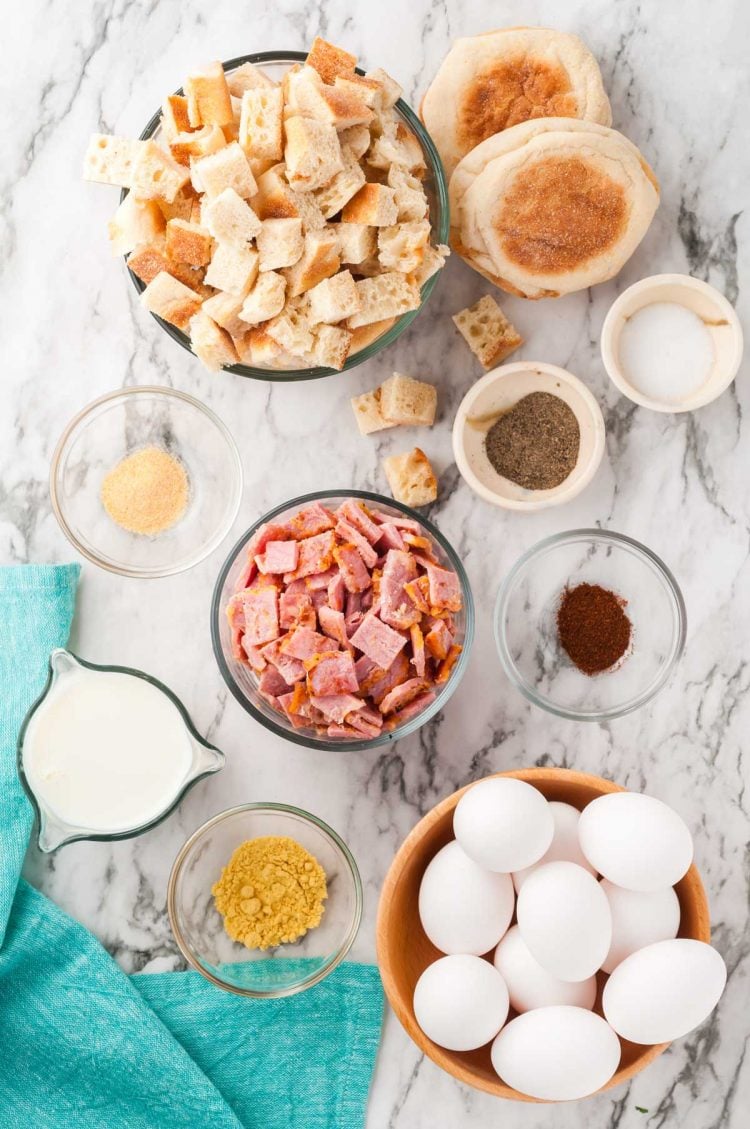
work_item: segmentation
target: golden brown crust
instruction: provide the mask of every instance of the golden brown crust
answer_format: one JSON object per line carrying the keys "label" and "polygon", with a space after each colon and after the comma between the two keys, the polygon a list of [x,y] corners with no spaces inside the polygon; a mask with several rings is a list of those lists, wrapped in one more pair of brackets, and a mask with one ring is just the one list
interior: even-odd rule
{"label": "golden brown crust", "polygon": [[195,267],[205,266],[210,262],[212,253],[212,241],[208,232],[198,225],[178,218],[174,218],[168,222],[166,230],[166,250],[168,257],[180,263],[186,263]]}
{"label": "golden brown crust", "polygon": [[306,59],[307,64],[314,68],[322,78],[324,83],[333,84],[336,77],[349,75],[353,72],[357,62],[356,57],[340,48],[334,46],[320,37],[316,37]]}
{"label": "golden brown crust", "polygon": [[530,119],[544,117],[578,117],[579,109],[569,76],[565,68],[529,54],[507,60],[499,59],[475,77],[474,83],[463,92],[457,116],[457,137],[462,151],[468,152],[488,137],[509,127]]}
{"label": "golden brown crust", "polygon": [[385,333],[395,324],[396,318],[389,318],[363,326],[357,327],[352,330],[352,341],[350,347],[350,354],[355,353],[365,348],[379,337]]}
{"label": "golden brown crust", "polygon": [[187,98],[189,119],[193,128],[203,125],[215,124],[221,127],[233,125],[233,113],[230,93],[221,63],[214,62],[202,72],[189,75],[185,82],[185,94]]}
{"label": "golden brown crust", "polygon": [[130,270],[142,281],[148,285],[157,275],[163,272],[168,274],[190,288],[196,290],[202,281],[203,271],[193,271],[188,265],[177,262],[166,255],[162,247],[155,245],[149,245],[137,248],[128,258],[127,263]]}

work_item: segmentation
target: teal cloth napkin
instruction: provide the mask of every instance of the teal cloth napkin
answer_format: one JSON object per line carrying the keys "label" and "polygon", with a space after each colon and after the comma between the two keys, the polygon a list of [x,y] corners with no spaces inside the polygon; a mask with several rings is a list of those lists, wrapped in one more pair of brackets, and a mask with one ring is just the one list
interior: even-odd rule
{"label": "teal cloth napkin", "polygon": [[250,1001],[221,991],[193,972],[126,976],[90,933],[19,877],[33,814],[17,780],[14,743],[24,714],[44,684],[49,651],[66,643],[74,607],[79,566],[21,566],[0,570],[0,1049],[0,1124],[5,1129],[311,1129],[361,1129],[382,1022],[383,993],[376,967],[345,962],[326,981],[302,994],[280,1001]]}

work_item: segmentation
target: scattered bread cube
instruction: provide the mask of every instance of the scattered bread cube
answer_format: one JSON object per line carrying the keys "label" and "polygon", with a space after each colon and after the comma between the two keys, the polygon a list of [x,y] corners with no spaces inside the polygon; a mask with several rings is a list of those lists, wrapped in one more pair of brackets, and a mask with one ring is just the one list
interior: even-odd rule
{"label": "scattered bread cube", "polygon": [[309,319],[312,324],[323,323],[332,324],[342,321],[359,311],[361,304],[354,279],[349,271],[341,271],[333,276],[320,282],[308,291],[309,305]]}
{"label": "scattered bread cube", "polygon": [[194,128],[204,125],[215,124],[222,127],[232,124],[233,116],[229,87],[221,63],[217,61],[208,65],[204,70],[191,73],[186,79],[184,88],[187,99],[190,125]]}
{"label": "scattered bread cube", "polygon": [[374,226],[391,226],[397,222],[397,209],[394,190],[387,186],[377,183],[366,183],[345,206],[342,211],[342,221],[348,223],[358,223]]}
{"label": "scattered bread cube", "polygon": [[427,505],[437,499],[437,480],[427,457],[420,448],[415,447],[412,451],[403,454],[390,456],[385,459],[383,464],[387,480],[394,498],[404,504],[417,507]]}
{"label": "scattered bread cube", "polygon": [[247,61],[226,75],[227,84],[231,95],[240,99],[245,91],[253,89],[273,88],[277,85],[263,70]]}
{"label": "scattered bread cube", "polygon": [[244,299],[236,295],[219,291],[215,294],[205,299],[203,303],[203,312],[212,318],[219,326],[227,331],[232,337],[241,335],[246,331],[247,327],[240,317]]}
{"label": "scattered bread cube", "polygon": [[285,130],[286,139],[284,153],[287,179],[291,188],[305,191],[323,187],[343,166],[342,152],[337,133],[332,125],[309,118],[295,116],[287,120]]}
{"label": "scattered bread cube", "polygon": [[287,281],[289,297],[294,297],[302,294],[323,280],[333,275],[339,270],[341,263],[336,234],[327,230],[307,232],[303,253],[297,263],[284,271]]}
{"label": "scattered bread cube", "polygon": [[523,338],[504,314],[492,296],[486,294],[478,302],[454,315],[452,319],[472,351],[485,369],[490,369],[503,360],[523,343]]}
{"label": "scattered bread cube", "polygon": [[419,267],[424,257],[430,234],[430,225],[428,219],[398,224],[390,227],[379,228],[378,236],[379,260],[383,267],[409,274],[414,273]]}
{"label": "scattered bread cube", "polygon": [[202,308],[192,318],[189,325],[189,333],[191,344],[191,349],[209,371],[219,371],[226,366],[238,363],[239,358],[231,337],[227,331],[219,326]]}
{"label": "scattered bread cube", "polygon": [[316,35],[305,62],[319,73],[324,83],[332,84],[337,76],[353,74],[357,60],[355,56],[331,44],[320,37]]}
{"label": "scattered bread cube", "polygon": [[420,302],[420,292],[415,283],[399,272],[387,272],[371,278],[364,278],[356,283],[361,303],[361,311],[349,318],[348,327],[353,328],[391,317],[397,317],[409,311],[418,309]]}
{"label": "scattered bread cube", "polygon": [[132,168],[131,177],[131,189],[137,198],[144,199],[159,197],[172,201],[189,179],[189,171],[161,149],[153,140],[143,142]]}
{"label": "scattered bread cube", "polygon": [[352,398],[351,403],[359,430],[362,435],[366,435],[392,427],[394,424],[384,418],[381,408],[381,392],[380,387]]}
{"label": "scattered bread cube", "polygon": [[85,180],[128,188],[132,185],[133,168],[145,142],[116,136],[94,134],[90,139],[84,159],[83,176]]}
{"label": "scattered bread cube", "polygon": [[281,87],[260,87],[244,91],[242,98],[239,131],[239,143],[248,156],[259,159],[281,160],[283,151],[282,124],[283,120],[283,96]]}
{"label": "scattered bread cube", "polygon": [[180,329],[186,331],[191,320],[201,307],[202,301],[196,292],[163,270],[152,279],[141,294],[141,302],[150,312]]}
{"label": "scattered bread cube", "polygon": [[212,246],[212,240],[208,231],[199,225],[175,217],[166,224],[166,251],[168,256],[179,262],[183,262],[196,267],[207,265],[211,260]]}
{"label": "scattered bread cube", "polygon": [[380,403],[382,414],[390,423],[411,426],[433,426],[437,403],[437,389],[427,382],[417,380],[394,371],[394,375],[383,383],[380,388]]}
{"label": "scattered bread cube", "polygon": [[349,353],[353,337],[351,332],[342,328],[326,324],[319,327],[315,332],[312,356],[317,365],[341,371],[345,363]]}
{"label": "scattered bread cube", "polygon": [[260,271],[264,272],[292,266],[299,261],[303,253],[305,242],[302,230],[302,221],[298,218],[273,218],[263,220],[256,240],[260,259]]}
{"label": "scattered bread cube", "polygon": [[259,253],[244,244],[219,243],[215,246],[212,258],[204,278],[206,285],[240,297],[245,297],[255,283],[259,268]]}
{"label": "scattered bread cube", "polygon": [[365,73],[365,78],[376,83],[380,86],[382,92],[380,96],[380,106],[384,109],[391,109],[401,97],[403,92],[399,84],[392,78],[387,73],[383,68],[377,68],[371,71]]}
{"label": "scattered bread cube", "polygon": [[113,255],[126,255],[133,251],[137,245],[150,243],[164,231],[165,225],[164,217],[156,202],[152,200],[140,201],[130,191],[118,208],[108,226],[108,232]]}
{"label": "scattered bread cube", "polygon": [[167,138],[171,142],[178,134],[192,130],[189,118],[187,97],[175,94],[167,96],[162,106],[161,124]]}
{"label": "scattered bread cube", "polygon": [[191,161],[191,176],[193,184],[197,191],[203,192],[210,197],[216,197],[228,188],[233,189],[242,199],[248,199],[257,194],[257,185],[246,156],[241,146],[235,141],[221,149],[197,160]]}
{"label": "scattered bread cube", "polygon": [[346,223],[337,223],[328,225],[338,238],[342,263],[354,265],[359,264],[367,259],[377,257],[377,229],[366,224]]}
{"label": "scattered bread cube", "polygon": [[210,234],[219,242],[238,243],[243,244],[255,238],[261,228],[261,222],[250,206],[238,194],[233,188],[229,187],[215,197],[207,200],[202,210],[202,219]]}
{"label": "scattered bread cube", "polygon": [[170,140],[170,152],[174,159],[179,163],[189,167],[192,158],[198,159],[216,152],[227,145],[225,134],[218,125],[208,125],[199,129],[179,133]]}
{"label": "scattered bread cube", "polygon": [[242,306],[239,316],[246,325],[257,325],[275,317],[284,309],[286,288],[286,281],[283,275],[273,271],[269,271],[259,275],[252,289],[246,297]]}
{"label": "scattered bread cube", "polygon": [[327,185],[315,192],[315,200],[326,220],[339,213],[365,183],[365,174],[358,162],[350,153],[343,153],[344,166],[330,181]]}

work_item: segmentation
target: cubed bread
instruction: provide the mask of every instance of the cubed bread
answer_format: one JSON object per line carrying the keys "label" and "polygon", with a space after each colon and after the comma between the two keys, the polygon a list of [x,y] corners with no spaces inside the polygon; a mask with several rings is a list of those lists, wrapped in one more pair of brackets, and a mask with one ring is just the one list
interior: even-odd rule
{"label": "cubed bread", "polygon": [[339,131],[339,137],[340,143],[344,152],[348,150],[354,158],[359,160],[368,150],[371,140],[370,131],[366,125],[356,125],[347,129]]}
{"label": "cubed bread", "polygon": [[204,300],[203,311],[232,336],[238,336],[245,332],[247,327],[240,317],[240,312],[242,308],[244,299],[239,296],[223,292],[218,292]]}
{"label": "cubed bread", "polygon": [[357,327],[352,329],[353,337],[350,354],[354,354],[366,348],[381,336],[392,328],[395,322],[396,318],[388,318],[363,326]]}
{"label": "cubed bread", "polygon": [[420,289],[406,276],[398,272],[387,272],[371,278],[363,278],[355,284],[361,301],[361,311],[349,318],[348,327],[353,328],[388,318],[401,316],[405,313],[418,308],[420,304]]}
{"label": "cubed bread", "polygon": [[154,315],[186,332],[190,321],[201,307],[202,301],[196,292],[163,270],[155,276],[141,294],[141,303]]}
{"label": "cubed bread", "polygon": [[317,365],[338,371],[342,370],[350,350],[353,334],[345,329],[326,324],[319,327],[315,332],[312,357]]}
{"label": "cubed bread", "polygon": [[192,268],[186,264],[177,262],[166,255],[165,241],[162,237],[151,243],[137,246],[127,260],[128,268],[142,281],[148,285],[161,273],[167,273],[192,289],[197,290],[202,280],[202,272]]}
{"label": "cubed bread", "polygon": [[335,88],[344,92],[355,95],[371,108],[379,105],[382,98],[382,87],[380,83],[364,76],[359,76],[356,72],[336,76],[333,84]]}
{"label": "cubed bread", "polygon": [[300,191],[294,193],[295,201],[304,232],[322,231],[326,226],[326,220],[313,192]]}
{"label": "cubed bread", "polygon": [[227,84],[231,95],[241,99],[246,90],[257,89],[269,89],[277,85],[263,70],[247,61],[226,75]]}
{"label": "cubed bread", "polygon": [[372,82],[376,82],[381,87],[380,106],[384,109],[391,109],[401,97],[403,92],[399,84],[382,68],[378,68],[367,72],[364,77]]}
{"label": "cubed bread", "polygon": [[341,259],[343,263],[356,265],[377,255],[377,228],[363,224],[349,223],[329,224],[330,230],[334,231],[339,241]]}
{"label": "cubed bread", "polygon": [[365,224],[371,226],[391,226],[397,222],[397,209],[394,190],[387,186],[377,183],[366,183],[360,189],[348,202],[343,209],[341,218],[343,222]]}
{"label": "cubed bread", "polygon": [[425,159],[421,146],[416,138],[400,121],[386,121],[384,131],[374,139],[366,156],[367,162],[374,169],[387,172],[393,166],[399,166],[411,172],[423,172],[425,168]]}
{"label": "cubed bread", "polygon": [[140,199],[160,197],[171,202],[189,179],[189,170],[175,161],[171,155],[166,153],[153,141],[149,140],[142,144],[132,169],[131,180],[132,191]]}
{"label": "cubed bread", "polygon": [[277,343],[285,351],[294,357],[307,358],[312,353],[314,345],[314,337],[303,305],[289,303],[280,314],[266,324],[266,331]]}
{"label": "cubed bread", "polygon": [[355,282],[349,271],[341,271],[333,276],[321,282],[308,291],[309,305],[309,319],[312,324],[324,323],[333,324],[342,321],[359,311],[361,305]]}
{"label": "cubed bread", "polygon": [[231,337],[227,331],[219,326],[202,308],[190,321],[189,330],[191,349],[209,371],[217,372],[226,366],[238,363],[239,358]]}
{"label": "cubed bread", "polygon": [[200,222],[199,211],[194,214],[196,208],[200,209],[200,199],[193,189],[189,181],[176,195],[172,201],[167,201],[162,198],[156,198],[154,202],[161,212],[166,222],[174,218],[184,219],[193,222]]}
{"label": "cubed bread", "polygon": [[299,95],[302,90],[310,85],[321,86],[323,81],[317,71],[306,64],[294,64],[285,74],[282,80],[282,86],[284,102],[283,116],[285,120],[302,113],[302,109],[299,99]]}
{"label": "cubed bread", "polygon": [[394,498],[403,504],[416,507],[423,506],[435,501],[437,497],[437,480],[427,457],[421,449],[415,448],[411,451],[403,454],[390,456],[385,459],[383,464],[387,480]]}
{"label": "cubed bread", "polygon": [[128,188],[132,186],[133,168],[145,142],[121,137],[99,134],[93,134],[90,139],[84,158],[83,176],[85,180]]}
{"label": "cubed bread", "polygon": [[380,387],[381,397],[380,403],[382,414],[390,423],[409,426],[430,426],[434,424],[437,402],[437,391],[434,386],[426,382],[416,380],[408,376],[395,372],[393,376],[384,382]]}
{"label": "cubed bread", "polygon": [[359,431],[363,436],[392,427],[394,424],[384,418],[381,408],[381,388],[377,388],[352,398],[351,403]]}
{"label": "cubed bread", "polygon": [[276,317],[284,309],[286,289],[286,281],[282,275],[272,270],[259,275],[253,287],[245,299],[239,315],[242,321],[247,325],[256,325]]}
{"label": "cubed bread", "polygon": [[356,56],[352,55],[344,50],[333,45],[316,35],[305,62],[317,71],[324,83],[332,84],[337,76],[351,74],[356,66]]}
{"label": "cubed bread", "polygon": [[183,262],[195,267],[204,266],[210,262],[212,251],[212,240],[208,231],[200,225],[176,218],[168,222],[166,228],[166,252],[169,257],[179,262]]}
{"label": "cubed bread", "polygon": [[391,269],[410,275],[418,269],[424,257],[430,234],[430,225],[428,220],[420,220],[378,229],[379,261],[385,269]]}
{"label": "cubed bread", "polygon": [[232,187],[226,189],[217,196],[205,201],[202,210],[202,221],[213,237],[220,243],[244,244],[256,237],[261,227],[261,222],[250,206]]}
{"label": "cubed bread", "polygon": [[273,366],[281,353],[281,348],[266,331],[265,326],[261,325],[251,328],[241,337],[235,339],[234,344],[241,362],[252,366],[261,367]]}
{"label": "cubed bread", "polygon": [[150,243],[164,231],[165,221],[160,208],[153,200],[139,201],[132,192],[129,192],[118,208],[108,226],[108,230],[112,253],[116,255],[125,255],[133,251],[137,245]]}
{"label": "cubed bread", "polygon": [[244,244],[219,243],[215,245],[212,258],[205,275],[204,283],[217,289],[244,298],[257,280],[259,266],[259,253]]}
{"label": "cubed bread", "polygon": [[358,161],[349,153],[343,151],[344,166],[330,181],[327,185],[315,192],[315,200],[326,220],[337,214],[360,189],[365,183],[365,175]]}
{"label": "cubed bread", "polygon": [[388,186],[393,187],[398,216],[398,222],[412,222],[421,220],[427,216],[429,208],[429,204],[421,181],[406,168],[395,164],[389,168],[387,175]]}
{"label": "cubed bread", "polygon": [[283,121],[283,95],[280,87],[260,87],[244,91],[242,98],[239,131],[239,143],[247,156],[256,159],[271,159],[277,161],[281,160],[283,149],[282,127]]}
{"label": "cubed bread", "polygon": [[328,183],[335,174],[343,168],[343,159],[338,136],[334,127],[314,119],[295,116],[285,122],[286,141],[284,150],[287,178],[291,187],[300,191],[311,191]]}
{"label": "cubed bread", "polygon": [[505,316],[493,297],[486,295],[473,305],[459,312],[452,319],[472,351],[485,369],[490,369],[503,360],[523,343],[523,339],[512,324]]}
{"label": "cubed bread", "polygon": [[287,281],[289,297],[298,296],[309,290],[323,280],[332,276],[338,271],[341,263],[336,235],[328,230],[310,232],[306,233],[303,253],[297,263],[284,271]]}
{"label": "cubed bread", "polygon": [[299,218],[300,214],[295,192],[290,188],[285,176],[285,166],[282,161],[260,175],[257,182],[258,193],[252,198],[252,206],[261,220],[280,218]]}
{"label": "cubed bread", "polygon": [[444,267],[446,259],[450,254],[450,248],[446,245],[438,245],[436,248],[429,244],[425,249],[425,253],[422,262],[414,275],[414,280],[418,287],[422,287],[426,281]]}
{"label": "cubed bread", "polygon": [[257,185],[246,156],[241,146],[236,142],[232,142],[216,152],[191,162],[191,176],[194,188],[210,197],[216,197],[229,187],[244,199],[249,199],[257,194]]}
{"label": "cubed bread", "polygon": [[192,129],[189,119],[187,97],[175,94],[167,96],[162,105],[161,125],[170,144],[178,134]]}
{"label": "cubed bread", "polygon": [[203,125],[214,124],[223,127],[232,124],[233,117],[229,87],[221,63],[216,61],[209,64],[204,70],[191,73],[186,79],[184,88],[187,99],[190,125],[195,128]]}
{"label": "cubed bread", "polygon": [[369,125],[375,116],[373,111],[359,94],[351,90],[316,82],[299,81],[295,88],[295,104],[300,114],[331,125],[339,131],[358,125]]}
{"label": "cubed bread", "polygon": [[264,219],[257,237],[257,246],[260,257],[260,272],[275,270],[292,266],[299,261],[304,249],[304,238],[301,219],[296,218]]}
{"label": "cubed bread", "polygon": [[177,134],[170,141],[170,152],[174,159],[179,163],[189,167],[192,159],[199,159],[224,148],[227,143],[225,135],[221,128],[216,125],[208,125],[198,129]]}

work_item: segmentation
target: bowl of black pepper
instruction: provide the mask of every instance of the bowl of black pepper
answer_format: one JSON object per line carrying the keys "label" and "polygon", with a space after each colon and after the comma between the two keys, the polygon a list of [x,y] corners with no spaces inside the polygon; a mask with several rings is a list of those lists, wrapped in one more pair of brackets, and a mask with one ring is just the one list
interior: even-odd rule
{"label": "bowl of black pepper", "polygon": [[495,505],[514,510],[533,511],[565,503],[579,494],[592,480],[600,464],[605,448],[605,426],[596,398],[576,376],[551,364],[524,361],[497,367],[474,384],[460,404],[453,427],[453,450],[461,476],[480,497]]}
{"label": "bowl of black pepper", "polygon": [[559,716],[580,720],[603,721],[631,713],[653,698],[670,679],[685,647],[686,613],[683,597],[672,571],[650,549],[624,534],[595,529],[582,529],[558,534],[540,541],[518,560],[500,586],[494,614],[495,637],[501,662],[511,682],[530,702]]}

